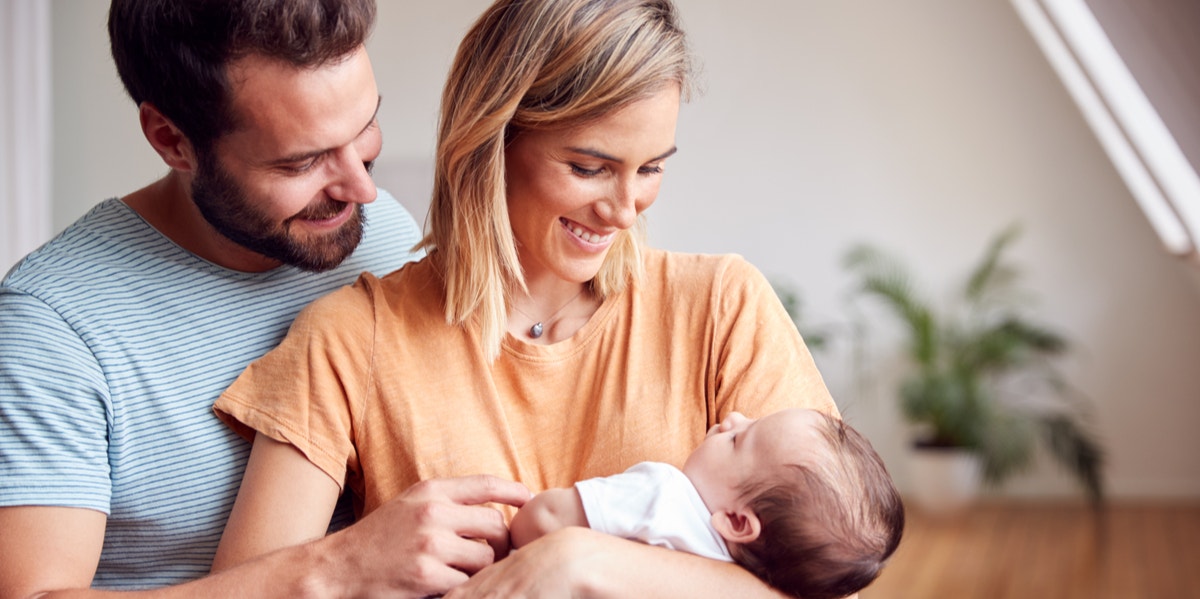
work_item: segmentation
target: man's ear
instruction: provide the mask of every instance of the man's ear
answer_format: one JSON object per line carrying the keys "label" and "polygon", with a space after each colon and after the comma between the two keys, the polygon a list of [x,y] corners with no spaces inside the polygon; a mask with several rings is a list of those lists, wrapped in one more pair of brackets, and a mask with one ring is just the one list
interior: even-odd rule
{"label": "man's ear", "polygon": [[168,166],[176,170],[191,173],[197,169],[197,161],[194,149],[190,141],[174,123],[149,102],[142,102],[139,107],[139,119],[145,138]]}
{"label": "man's ear", "polygon": [[712,515],[711,522],[714,528],[728,543],[743,544],[752,542],[758,538],[761,532],[761,523],[757,516],[746,505],[730,510],[717,512]]}

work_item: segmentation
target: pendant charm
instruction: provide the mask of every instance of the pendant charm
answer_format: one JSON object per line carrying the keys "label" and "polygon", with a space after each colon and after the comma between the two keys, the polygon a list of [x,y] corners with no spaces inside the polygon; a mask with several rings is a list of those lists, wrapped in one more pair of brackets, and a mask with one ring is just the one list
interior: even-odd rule
{"label": "pendant charm", "polygon": [[542,336],[543,332],[543,322],[538,322],[529,328],[528,333],[530,337],[536,339]]}

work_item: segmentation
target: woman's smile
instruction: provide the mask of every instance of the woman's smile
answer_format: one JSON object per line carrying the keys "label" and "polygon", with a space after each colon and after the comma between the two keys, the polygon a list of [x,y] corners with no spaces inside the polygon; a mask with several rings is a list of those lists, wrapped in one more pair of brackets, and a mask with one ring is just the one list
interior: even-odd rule
{"label": "woman's smile", "polygon": [[616,231],[603,235],[595,232],[575,222],[564,217],[559,219],[565,230],[569,232],[576,241],[581,242],[581,246],[592,251],[601,251],[607,248],[612,242],[616,235]]}

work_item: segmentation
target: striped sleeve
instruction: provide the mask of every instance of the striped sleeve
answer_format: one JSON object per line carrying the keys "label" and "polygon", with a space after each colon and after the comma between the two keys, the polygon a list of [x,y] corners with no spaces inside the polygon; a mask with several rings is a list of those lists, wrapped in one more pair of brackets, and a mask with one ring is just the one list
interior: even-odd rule
{"label": "striped sleeve", "polygon": [[0,401],[0,427],[6,434],[0,437],[0,507],[31,504],[88,508],[108,513],[111,496],[107,442],[111,409],[103,373],[91,351],[58,314],[38,299],[6,288],[0,294]]}

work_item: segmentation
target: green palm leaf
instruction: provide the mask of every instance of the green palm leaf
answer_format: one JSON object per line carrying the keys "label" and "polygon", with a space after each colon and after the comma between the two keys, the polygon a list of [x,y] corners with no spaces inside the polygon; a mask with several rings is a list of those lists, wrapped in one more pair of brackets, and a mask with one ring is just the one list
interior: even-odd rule
{"label": "green palm leaf", "polygon": [[1020,271],[1005,261],[1005,252],[1019,236],[1020,227],[1013,225],[995,235],[969,274],[958,311],[938,313],[918,295],[904,266],[874,246],[864,244],[853,247],[845,256],[844,267],[858,278],[855,293],[880,302],[908,328],[906,351],[914,361],[914,371],[900,383],[899,396],[903,415],[921,429],[921,444],[963,447],[976,453],[982,460],[985,480],[996,484],[1031,465],[1036,443],[1043,442],[1058,462],[1073,473],[1094,503],[1103,500],[1103,448],[1074,412],[1080,405],[1064,401],[1060,412],[1035,411],[1019,398],[1005,395],[1004,381],[1028,379],[1034,383],[1029,389],[1049,390],[1062,400],[1072,400],[1051,359],[1066,352],[1068,341],[1053,329],[1030,321],[1014,308],[1000,306],[998,299],[1014,295]]}

